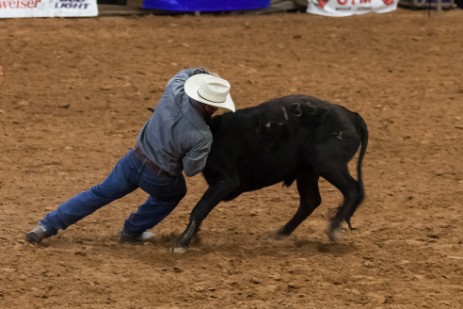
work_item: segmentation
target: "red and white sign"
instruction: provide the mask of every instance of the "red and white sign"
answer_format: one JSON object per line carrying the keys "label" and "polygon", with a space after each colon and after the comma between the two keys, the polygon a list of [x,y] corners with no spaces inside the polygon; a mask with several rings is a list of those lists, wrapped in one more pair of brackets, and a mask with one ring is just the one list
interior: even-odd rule
{"label": "red and white sign", "polygon": [[308,0],[307,12],[314,14],[328,16],[348,16],[373,12],[380,13],[388,13],[396,10],[399,0]]}
{"label": "red and white sign", "polygon": [[97,16],[98,14],[97,0],[0,0],[0,18],[22,18],[45,17],[82,17]]}

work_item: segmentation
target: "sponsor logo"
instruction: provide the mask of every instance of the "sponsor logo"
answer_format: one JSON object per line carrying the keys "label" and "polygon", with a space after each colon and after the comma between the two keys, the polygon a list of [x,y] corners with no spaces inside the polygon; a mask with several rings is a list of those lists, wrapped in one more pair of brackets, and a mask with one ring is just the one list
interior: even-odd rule
{"label": "sponsor logo", "polygon": [[360,5],[366,5],[371,4],[371,1],[373,0],[337,0],[337,3],[340,5],[353,5],[351,6]]}
{"label": "sponsor logo", "polygon": [[38,4],[43,0],[0,0],[0,9],[16,9],[33,8],[37,8]]}
{"label": "sponsor logo", "polygon": [[90,5],[90,3],[86,3],[86,0],[60,0],[59,2],[55,4],[55,8],[62,9],[87,9]]}
{"label": "sponsor logo", "polygon": [[[30,9],[37,8],[42,1],[43,0],[0,0],[0,9]],[[59,0],[54,6],[54,8],[61,9],[81,9],[85,10],[85,9],[89,8],[90,4],[85,0]]]}
{"label": "sponsor logo", "polygon": [[328,2],[330,0],[318,0],[318,5],[322,8],[324,8]]}
{"label": "sponsor logo", "polygon": [[[357,6],[355,7],[359,10],[370,10],[373,8],[372,5],[374,0],[336,0],[334,5],[332,3],[332,5],[335,9],[336,10],[351,10],[353,6]],[[330,0],[314,0],[315,5],[323,9],[325,8]],[[394,0],[381,0],[385,5],[389,6],[394,4]]]}

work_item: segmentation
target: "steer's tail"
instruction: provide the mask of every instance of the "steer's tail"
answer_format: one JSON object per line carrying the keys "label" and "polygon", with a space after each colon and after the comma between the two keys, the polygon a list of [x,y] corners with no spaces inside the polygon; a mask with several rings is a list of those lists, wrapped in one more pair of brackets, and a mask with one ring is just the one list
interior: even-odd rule
{"label": "steer's tail", "polygon": [[359,129],[361,136],[361,146],[358,159],[357,166],[357,174],[359,187],[361,191],[362,195],[362,201],[365,194],[364,186],[363,183],[362,166],[364,155],[365,155],[368,143],[369,132],[366,124],[362,117],[358,114],[356,114],[357,118],[357,128]]}
{"label": "steer's tail", "polygon": [[366,151],[368,143],[368,137],[369,135],[367,126],[364,120],[359,114],[355,113],[356,119],[356,126],[360,134],[361,138],[361,145],[358,157],[357,166],[357,172],[358,196],[353,206],[350,210],[348,214],[346,215],[345,220],[348,224],[352,230],[351,222],[350,224],[350,219],[353,215],[358,207],[363,201],[365,197],[365,190],[363,182],[362,165],[363,161]]}

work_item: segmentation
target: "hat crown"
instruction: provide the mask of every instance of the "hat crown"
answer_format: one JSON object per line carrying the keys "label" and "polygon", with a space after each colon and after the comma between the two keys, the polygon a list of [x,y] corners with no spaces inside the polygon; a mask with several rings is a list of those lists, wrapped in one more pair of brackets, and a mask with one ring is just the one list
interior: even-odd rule
{"label": "hat crown", "polygon": [[196,74],[189,77],[186,81],[184,87],[185,93],[192,99],[201,103],[219,108],[227,109],[233,112],[235,111],[235,105],[229,93],[231,87],[228,81],[219,77],[207,74]]}
{"label": "hat crown", "polygon": [[204,78],[201,82],[198,88],[198,95],[204,99],[213,103],[224,103],[226,100],[230,90],[230,84],[225,80],[218,77],[212,76],[208,76],[210,77]]}

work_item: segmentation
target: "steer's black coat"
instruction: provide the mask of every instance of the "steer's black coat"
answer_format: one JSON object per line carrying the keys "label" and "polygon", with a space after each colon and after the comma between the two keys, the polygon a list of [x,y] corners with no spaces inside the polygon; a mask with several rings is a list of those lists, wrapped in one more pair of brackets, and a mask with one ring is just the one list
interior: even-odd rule
{"label": "steer's black coat", "polygon": [[[319,177],[323,177],[341,191],[344,197],[344,201],[331,223],[329,234],[331,238],[335,238],[335,233],[343,219],[350,224],[350,218],[364,198],[364,190],[362,180],[361,166],[368,142],[368,132],[365,123],[359,115],[341,106],[322,101],[313,97],[301,95],[294,95],[271,100],[255,107],[239,110],[235,113],[228,113],[210,118],[210,127],[214,137],[214,141],[203,174],[209,187],[191,213],[188,226],[177,242],[175,248],[186,248],[199,227],[202,221],[219,202],[233,199],[242,193],[282,182],[288,186],[295,181],[300,195],[300,205],[294,217],[277,232],[281,235],[289,235],[321,202],[318,184]],[[349,174],[347,163],[352,159],[361,144],[357,167],[358,181]]]}

